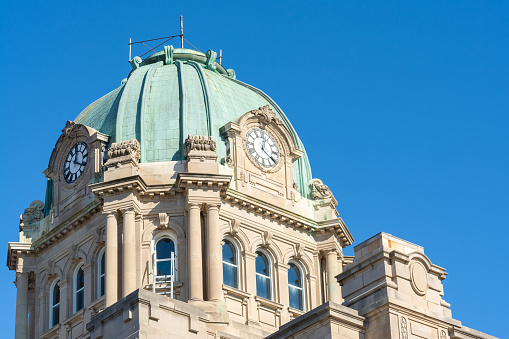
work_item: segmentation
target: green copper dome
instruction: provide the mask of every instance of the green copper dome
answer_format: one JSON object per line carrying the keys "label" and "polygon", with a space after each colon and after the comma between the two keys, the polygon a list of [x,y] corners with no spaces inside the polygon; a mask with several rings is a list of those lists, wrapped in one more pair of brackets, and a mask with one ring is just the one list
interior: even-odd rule
{"label": "green copper dome", "polygon": [[[118,142],[135,138],[141,143],[141,162],[155,162],[184,160],[184,142],[188,135],[197,135],[212,136],[217,143],[218,162],[226,155],[226,146],[220,135],[219,129],[230,121],[235,121],[248,111],[267,105],[272,109],[289,130],[300,149],[304,151],[304,147],[284,113],[270,97],[258,89],[235,79],[234,70],[226,70],[219,64],[215,62],[216,52],[208,51],[206,55],[197,51],[166,46],[164,51],[157,52],[142,61],[138,56],[131,61],[133,69],[121,86],[91,104],[76,117],[75,122],[89,126],[111,137],[111,142]],[[303,196],[307,197],[309,193],[308,183],[311,179],[311,171],[307,154],[294,163],[294,180],[298,185]]]}

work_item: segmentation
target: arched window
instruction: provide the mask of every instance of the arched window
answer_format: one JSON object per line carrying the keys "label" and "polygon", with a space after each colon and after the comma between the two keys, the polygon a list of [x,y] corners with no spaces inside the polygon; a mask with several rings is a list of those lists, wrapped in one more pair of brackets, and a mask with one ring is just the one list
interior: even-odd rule
{"label": "arched window", "polygon": [[55,281],[50,289],[50,323],[50,328],[56,325],[61,321],[59,321],[60,309],[60,292],[59,281]]}
{"label": "arched window", "polygon": [[288,275],[289,297],[290,307],[300,310],[304,311],[303,288],[303,281],[301,271],[295,264],[289,263],[290,269],[289,267]]}
{"label": "arched window", "polygon": [[172,260],[174,265],[175,251],[175,245],[174,241],[169,238],[165,237],[160,239],[156,242],[155,249],[155,257],[154,262],[156,273],[156,280],[166,280],[171,277],[174,272],[174,267],[172,267]]}
{"label": "arched window", "polygon": [[76,271],[75,273],[74,284],[74,312],[76,312],[80,310],[84,307],[84,273],[81,265]]}
{"label": "arched window", "polygon": [[98,274],[98,297],[100,297],[104,295],[105,291],[105,251],[103,250],[99,257]]}
{"label": "arched window", "polygon": [[256,295],[271,300],[272,298],[271,278],[272,274],[269,261],[267,257],[263,252],[257,251],[256,263]]}
{"label": "arched window", "polygon": [[238,266],[237,251],[234,245],[228,240],[224,240],[224,244],[222,248],[223,273],[223,284],[236,288],[238,288],[239,283],[238,282]]}

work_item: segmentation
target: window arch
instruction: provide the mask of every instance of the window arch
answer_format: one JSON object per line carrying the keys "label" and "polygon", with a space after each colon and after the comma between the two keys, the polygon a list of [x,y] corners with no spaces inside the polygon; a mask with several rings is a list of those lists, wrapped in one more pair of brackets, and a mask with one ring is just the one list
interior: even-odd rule
{"label": "window arch", "polygon": [[177,261],[176,259],[177,255],[175,243],[176,243],[173,238],[167,235],[164,235],[154,239],[153,252],[154,277],[158,281],[163,281],[169,279],[174,274],[174,280],[177,280],[176,274],[177,272]]}
{"label": "window arch", "polygon": [[255,261],[256,267],[256,295],[267,299],[272,300],[272,276],[271,263],[268,256],[260,250],[256,251],[257,256]]}
{"label": "window arch", "polygon": [[304,311],[304,283],[302,271],[296,263],[290,262],[289,264],[288,279],[289,297],[289,301],[290,307],[300,310]]}
{"label": "window arch", "polygon": [[238,252],[237,248],[231,240],[225,239],[222,248],[223,277],[223,282],[224,284],[235,288],[239,288],[239,267]]}
{"label": "window arch", "polygon": [[49,318],[49,327],[51,328],[56,325],[60,322],[59,317],[60,319],[60,289],[59,282],[57,279],[52,285],[50,288],[49,301],[50,301]]}
{"label": "window arch", "polygon": [[98,298],[102,297],[105,293],[105,249],[103,248],[99,255],[98,266]]}
{"label": "window arch", "polygon": [[76,312],[84,308],[84,287],[85,289],[84,279],[83,264],[76,269],[74,276],[74,312]]}

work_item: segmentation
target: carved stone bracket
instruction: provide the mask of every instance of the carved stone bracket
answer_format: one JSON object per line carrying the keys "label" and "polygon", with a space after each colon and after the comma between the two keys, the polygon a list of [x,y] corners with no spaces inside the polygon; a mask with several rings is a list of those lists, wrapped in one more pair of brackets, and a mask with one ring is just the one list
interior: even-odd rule
{"label": "carved stone bracket", "polygon": [[314,200],[321,199],[329,198],[333,198],[333,195],[328,186],[324,185],[322,181],[319,179],[312,179],[309,183],[311,190],[312,199]]}
{"label": "carved stone bracket", "polygon": [[162,229],[166,229],[168,227],[169,219],[169,218],[168,214],[164,213],[159,213],[159,228]]}
{"label": "carved stone bracket", "polygon": [[272,242],[272,236],[273,236],[272,232],[268,231],[264,231],[262,237],[262,244],[261,246],[266,248],[270,246]]}
{"label": "carved stone bracket", "polygon": [[138,167],[139,160],[141,155],[140,150],[140,143],[135,139],[124,141],[118,143],[113,143],[108,151],[108,161],[106,162],[106,166],[109,167],[126,163],[131,163]]}

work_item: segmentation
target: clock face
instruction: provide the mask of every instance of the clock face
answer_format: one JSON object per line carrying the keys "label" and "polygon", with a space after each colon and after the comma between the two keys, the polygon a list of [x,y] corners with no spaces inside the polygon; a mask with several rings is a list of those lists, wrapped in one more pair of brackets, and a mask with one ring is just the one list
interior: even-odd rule
{"label": "clock face", "polygon": [[269,133],[264,130],[257,128],[252,128],[247,132],[246,137],[246,144],[248,152],[252,158],[259,164],[264,167],[269,168],[273,168],[278,164],[279,160],[279,150],[277,144],[274,139]]}
{"label": "clock face", "polygon": [[83,142],[78,142],[72,147],[67,156],[65,161],[63,173],[64,178],[67,183],[73,183],[83,174],[88,161],[88,145]]}

